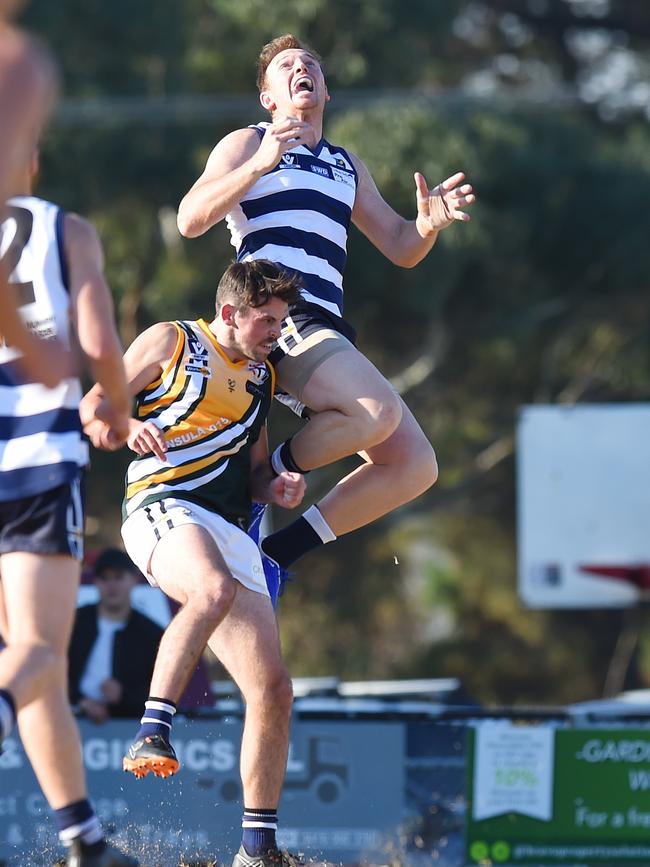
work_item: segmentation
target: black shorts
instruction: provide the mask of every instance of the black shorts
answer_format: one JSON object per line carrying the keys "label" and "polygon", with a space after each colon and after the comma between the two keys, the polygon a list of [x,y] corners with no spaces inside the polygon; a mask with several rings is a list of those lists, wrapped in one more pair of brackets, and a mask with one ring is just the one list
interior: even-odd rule
{"label": "black shorts", "polygon": [[352,349],[356,341],[356,330],[342,318],[317,305],[305,301],[291,306],[283,325],[281,335],[269,358],[276,369],[277,378],[276,399],[287,406],[299,416],[309,418],[310,411],[303,401],[302,391],[314,371],[330,356],[339,352]]}
{"label": "black shorts", "polygon": [[83,479],[81,475],[64,484],[41,494],[15,500],[0,502],[0,554],[24,552],[42,555],[68,555],[79,561],[83,559],[84,551],[83,538],[84,524]]}
{"label": "black shorts", "polygon": [[356,344],[356,331],[347,321],[318,305],[304,301],[290,306],[288,315],[283,326],[280,341],[274,348],[269,357],[269,361],[275,366],[296,344],[295,331],[303,338],[317,331],[324,329],[330,329],[338,332],[348,339],[352,344]]}

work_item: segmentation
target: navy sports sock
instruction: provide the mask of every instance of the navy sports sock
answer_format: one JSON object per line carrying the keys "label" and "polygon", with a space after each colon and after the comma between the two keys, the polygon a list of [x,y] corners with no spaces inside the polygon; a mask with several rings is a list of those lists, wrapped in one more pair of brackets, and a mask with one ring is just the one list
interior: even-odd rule
{"label": "navy sports sock", "polygon": [[276,839],[277,821],[277,810],[269,809],[251,809],[244,807],[242,822],[242,843],[248,855],[253,856],[263,855],[269,850],[277,848]]}
{"label": "navy sports sock", "polygon": [[295,461],[291,449],[291,437],[274,450],[271,456],[271,467],[277,476],[284,471],[306,474],[308,471],[299,467]]}
{"label": "navy sports sock", "polygon": [[53,811],[55,820],[59,830],[59,838],[64,845],[70,846],[75,839],[80,839],[85,851],[89,853],[99,853],[105,849],[106,845],[101,825],[88,799],[84,799]]}
{"label": "navy sports sock", "polygon": [[145,710],[140,722],[140,728],[136,736],[135,740],[143,739],[148,736],[159,735],[169,742],[172,728],[173,717],[176,712],[176,707],[175,703],[165,698],[158,698],[150,696],[145,703]]}
{"label": "navy sports sock", "polygon": [[301,517],[287,527],[268,536],[261,543],[262,551],[278,563],[282,568],[287,568],[308,552],[337,538],[316,506],[311,506]]}
{"label": "navy sports sock", "polygon": [[15,701],[10,692],[4,689],[0,689],[0,741],[9,736],[15,725],[16,721],[16,708]]}

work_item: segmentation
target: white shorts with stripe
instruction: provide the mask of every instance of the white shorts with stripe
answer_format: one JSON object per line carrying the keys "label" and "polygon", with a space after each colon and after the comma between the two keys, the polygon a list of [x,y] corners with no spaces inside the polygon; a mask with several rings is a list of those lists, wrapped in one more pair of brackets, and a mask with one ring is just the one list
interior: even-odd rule
{"label": "white shorts with stripe", "polygon": [[[266,596],[268,592],[260,555],[257,545],[245,532],[216,513],[190,502],[170,497],[144,507],[139,508],[127,518],[122,527],[122,536],[127,553],[152,586],[158,585],[150,570],[152,554],[159,540],[174,528],[187,524],[195,524],[205,529],[211,536],[224,559],[233,577],[245,587]],[[192,553],[187,551],[188,568],[191,568]]]}

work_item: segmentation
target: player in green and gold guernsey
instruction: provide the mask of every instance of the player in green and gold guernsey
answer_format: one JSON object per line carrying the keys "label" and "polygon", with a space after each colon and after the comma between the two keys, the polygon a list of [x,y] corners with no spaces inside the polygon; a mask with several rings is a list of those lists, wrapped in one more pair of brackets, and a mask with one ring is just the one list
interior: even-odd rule
{"label": "player in green and gold guernsey", "polygon": [[[207,643],[240,688],[247,706],[241,752],[244,811],[241,857],[259,865],[291,863],[276,847],[277,808],[286,770],[292,700],[291,682],[282,661],[276,622],[258,549],[245,531],[253,499],[292,508],[300,504],[305,490],[304,476],[291,472],[273,473],[269,462],[265,423],[273,394],[274,372],[267,360],[289,306],[298,298],[299,281],[268,260],[231,264],[217,286],[215,319],[158,323],[139,335],[125,355],[125,367],[137,408],[129,429],[128,446],[138,454],[127,470],[123,533],[127,553],[150,581],[182,606],[163,634],[140,729],[124,760],[124,768],[139,777],[151,772],[164,778],[180,767],[169,739],[176,704]],[[82,422],[94,446],[112,449],[111,434],[102,421],[102,391],[96,386],[82,401]]]}
{"label": "player in green and gold guernsey", "polygon": [[138,509],[148,507],[180,492],[180,498],[206,507],[245,528],[250,511],[249,475],[250,471],[250,445],[257,441],[266,420],[274,388],[274,370],[266,361],[246,358],[232,360],[218,342],[208,323],[200,320],[174,322],[164,326],[165,340],[173,339],[175,343],[171,358],[156,380],[145,387],[136,397],[138,420],[151,422],[163,433],[166,451],[161,455],[145,451],[128,467],[123,511],[125,519]]}

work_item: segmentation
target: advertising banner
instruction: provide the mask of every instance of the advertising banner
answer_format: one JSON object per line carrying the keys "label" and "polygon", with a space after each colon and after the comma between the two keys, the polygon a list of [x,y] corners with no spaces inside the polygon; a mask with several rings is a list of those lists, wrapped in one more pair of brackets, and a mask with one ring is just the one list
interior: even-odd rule
{"label": "advertising banner", "polygon": [[[138,724],[132,721],[115,721],[99,726],[81,721],[84,760],[91,799],[112,840],[140,858],[143,867],[178,867],[182,857],[185,863],[213,860],[230,864],[241,838],[241,789],[239,771],[240,719],[180,720],[175,721],[173,741],[183,768],[175,778],[163,780],[150,776],[140,781],[122,771],[122,758]],[[405,725],[401,722],[330,720],[294,722],[285,788],[280,808],[281,831],[278,838],[282,846],[344,863],[367,858],[381,864],[385,851],[392,848],[404,810],[405,788]],[[0,866],[52,865],[62,853],[57,841],[52,818],[18,739],[8,738],[0,763]]]}
{"label": "advertising banner", "polygon": [[547,726],[522,726],[493,722],[478,725],[470,742],[470,758],[468,769],[467,863],[499,865],[617,865],[650,863],[650,729],[616,728],[564,729]]}

